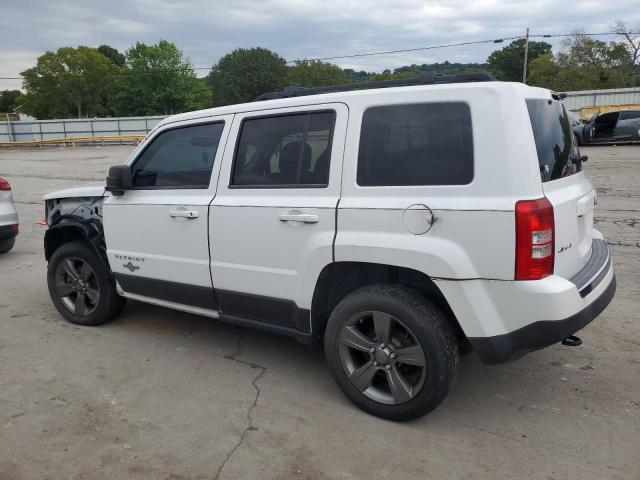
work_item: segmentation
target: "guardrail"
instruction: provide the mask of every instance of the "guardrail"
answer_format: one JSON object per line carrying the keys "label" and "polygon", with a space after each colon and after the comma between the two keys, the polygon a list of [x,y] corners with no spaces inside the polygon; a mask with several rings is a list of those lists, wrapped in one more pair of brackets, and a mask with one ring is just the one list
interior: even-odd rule
{"label": "guardrail", "polygon": [[147,135],[165,116],[149,116],[147,117],[111,117],[76,119],[33,120],[11,121],[10,119],[0,118],[0,142],[19,142],[53,140],[57,140],[61,138],[96,137],[140,135]]}
{"label": "guardrail", "polygon": [[32,147],[54,145],[70,146],[99,144],[103,145],[116,143],[120,144],[125,143],[138,144],[147,135],[106,135],[108,136],[75,137],[57,138],[53,139],[20,141],[4,142],[0,142],[0,147],[8,148],[23,147]]}

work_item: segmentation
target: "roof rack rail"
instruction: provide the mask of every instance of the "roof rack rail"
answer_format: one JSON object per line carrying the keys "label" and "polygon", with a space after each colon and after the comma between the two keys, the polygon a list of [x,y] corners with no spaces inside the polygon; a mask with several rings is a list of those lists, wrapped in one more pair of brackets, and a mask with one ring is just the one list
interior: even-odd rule
{"label": "roof rack rail", "polygon": [[345,84],[333,85],[321,87],[301,87],[296,84],[286,87],[280,92],[272,92],[259,95],[254,101],[258,101],[278,99],[312,95],[334,92],[339,92],[368,89],[420,85],[474,82],[494,81],[495,79],[491,74],[484,72],[456,74],[457,75],[443,75],[437,72],[427,71],[417,77]]}

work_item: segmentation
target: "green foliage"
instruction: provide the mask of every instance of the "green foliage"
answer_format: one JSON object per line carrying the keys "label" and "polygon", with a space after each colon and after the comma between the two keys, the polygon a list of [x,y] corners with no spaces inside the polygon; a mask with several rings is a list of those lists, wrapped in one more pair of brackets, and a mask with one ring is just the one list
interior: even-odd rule
{"label": "green foliage", "polygon": [[55,52],[48,52],[38,58],[36,66],[23,72],[25,95],[25,112],[38,118],[62,118],[76,115],[80,117],[84,115],[97,116],[106,113],[105,100],[113,67],[109,61],[96,49],[84,46],[75,47],[62,47]]}
{"label": "green foliage", "polygon": [[341,68],[336,65],[319,61],[312,61],[305,60],[301,61],[297,61],[295,65],[288,68],[287,77],[289,84],[296,84],[306,87],[315,87],[348,83],[350,82],[350,77]]}
{"label": "green foliage", "polygon": [[632,52],[619,42],[603,42],[579,33],[577,33],[563,42],[562,49],[555,57],[550,54],[543,55],[531,62],[528,79],[530,84],[561,91],[600,89],[628,87],[640,84],[640,77],[638,70],[638,66],[633,64]]}
{"label": "green foliage", "polygon": [[[499,80],[508,81],[522,81],[524,63],[525,39],[518,39],[501,49],[495,51],[490,54],[487,61],[490,72]],[[552,54],[552,46],[545,42],[529,41],[527,68],[529,69],[530,63],[541,55]]]}
{"label": "green foliage", "polygon": [[112,64],[118,67],[125,67],[125,56],[116,49],[108,45],[100,45],[97,49],[100,53],[106,57]]}
{"label": "green foliage", "polygon": [[212,90],[214,106],[218,106],[251,101],[260,94],[282,89],[287,84],[287,70],[286,61],[276,53],[264,48],[256,48],[246,49],[240,48],[224,56],[213,67],[207,79],[208,84]]}
{"label": "green foliage", "polygon": [[190,62],[174,44],[161,40],[157,45],[148,45],[139,42],[125,53],[125,68],[120,69],[112,85],[109,103],[113,114],[128,116],[169,114],[204,108],[210,106],[210,94],[203,81],[197,78]]}
{"label": "green foliage", "polygon": [[12,112],[15,108],[21,105],[23,100],[22,96],[22,92],[18,90],[4,90],[0,92],[0,113],[8,113]]}

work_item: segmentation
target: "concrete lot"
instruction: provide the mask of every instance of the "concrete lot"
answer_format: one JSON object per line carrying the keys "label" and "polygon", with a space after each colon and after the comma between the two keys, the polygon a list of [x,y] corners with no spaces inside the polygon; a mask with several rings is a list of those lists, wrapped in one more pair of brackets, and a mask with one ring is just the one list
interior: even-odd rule
{"label": "concrete lot", "polygon": [[0,479],[327,479],[378,478],[599,479],[611,478],[640,479],[640,159],[640,146],[583,148],[590,158],[586,168],[598,190],[597,225],[612,244],[619,285],[616,297],[604,314],[580,334],[585,344],[578,348],[554,346],[504,366],[484,367],[472,354],[463,358],[461,374],[449,398],[433,414],[409,424],[395,424],[361,413],[342,396],[324,365],[322,353],[287,338],[233,327],[210,319],[130,302],[121,317],[104,327],[84,328],[65,323],[54,309],[47,292],[42,244],[44,228],[35,224],[42,216],[42,193],[106,177],[108,166],[124,161],[131,147],[77,148],[0,152],[0,175],[12,182],[21,220],[21,233],[14,251],[0,257]]}

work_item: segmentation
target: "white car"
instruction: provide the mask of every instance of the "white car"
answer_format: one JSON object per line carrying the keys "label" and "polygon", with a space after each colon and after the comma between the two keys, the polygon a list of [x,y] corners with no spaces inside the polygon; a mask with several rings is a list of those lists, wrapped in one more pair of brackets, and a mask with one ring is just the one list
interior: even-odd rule
{"label": "white car", "polygon": [[7,180],[0,178],[0,254],[7,253],[14,247],[16,237],[19,232],[19,223],[18,214],[15,207],[12,195],[11,186]]}
{"label": "white car", "polygon": [[176,115],[163,120],[121,166],[111,167],[106,183],[46,195],[48,282],[52,300],[65,319],[78,324],[99,325],[119,314],[127,298],[212,317],[240,325],[286,334],[308,343],[322,342],[331,373],[347,397],[364,410],[387,419],[406,420],[427,414],[445,398],[456,377],[460,352],[472,348],[484,363],[502,363],[570,337],[601,313],[615,294],[615,279],[607,244],[593,226],[595,191],[583,170],[565,110],[556,93],[522,84],[497,82],[481,75],[430,76],[393,83],[339,86],[314,89],[294,88],[260,97],[259,101]]}

